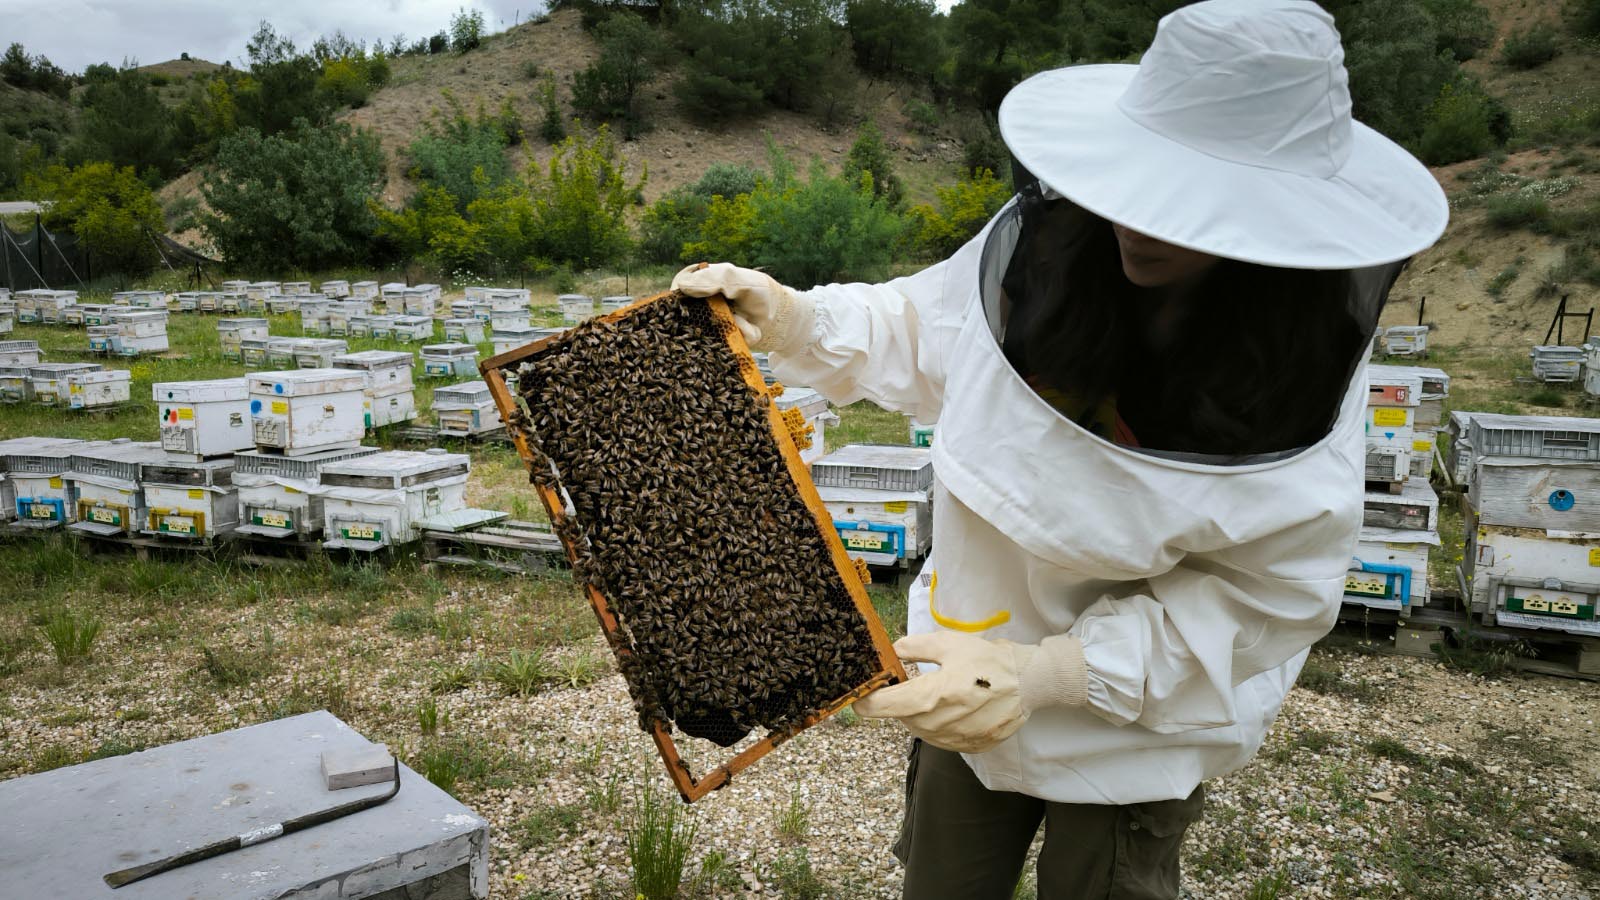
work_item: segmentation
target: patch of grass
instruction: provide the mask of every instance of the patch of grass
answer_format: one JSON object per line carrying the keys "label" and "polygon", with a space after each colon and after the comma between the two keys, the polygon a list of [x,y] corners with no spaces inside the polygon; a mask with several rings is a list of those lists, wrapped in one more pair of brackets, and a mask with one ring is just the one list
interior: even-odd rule
{"label": "patch of grass", "polygon": [[88,660],[92,656],[93,645],[104,629],[101,620],[88,613],[81,613],[65,606],[49,610],[40,628],[53,651],[58,664],[64,666],[71,665]]}
{"label": "patch of grass", "polygon": [[542,650],[510,650],[504,658],[492,664],[488,670],[488,677],[512,695],[526,697],[551,680],[553,671]]}
{"label": "patch of grass", "polygon": [[867,586],[867,593],[891,640],[897,639],[905,635],[907,624],[908,592],[902,588],[875,584]]}
{"label": "patch of grass", "polygon": [[35,753],[31,761],[31,770],[36,773],[48,771],[63,767],[77,764],[82,761],[81,756],[66,745],[58,744],[52,744],[46,746]]}
{"label": "patch of grass", "polygon": [[222,687],[236,687],[246,685],[270,674],[276,670],[275,659],[277,648],[272,632],[264,629],[259,644],[243,647],[202,645],[200,649],[202,655],[201,670],[210,677],[215,684]]}
{"label": "patch of grass", "polygon": [[783,852],[773,861],[770,879],[777,887],[782,896],[794,900],[820,900],[831,895],[829,885],[818,876],[812,866],[807,847],[795,847]]}
{"label": "patch of grass", "polygon": [[575,688],[586,687],[608,674],[610,670],[607,659],[592,649],[584,649],[562,657],[554,666],[554,681],[564,687]]}
{"label": "patch of grass", "polygon": [[458,739],[432,743],[423,748],[416,756],[414,765],[431,783],[454,796],[459,783],[481,780],[504,768],[508,762],[480,741]]}
{"label": "patch of grass", "polygon": [[633,892],[645,900],[676,900],[680,895],[686,863],[697,836],[697,823],[688,815],[688,808],[669,796],[664,797],[648,784],[640,795],[628,825],[626,839]]}
{"label": "patch of grass", "polygon": [[1294,745],[1309,750],[1315,753],[1320,753],[1330,748],[1338,745],[1337,736],[1329,732],[1316,729],[1309,729],[1296,734],[1294,738]]}
{"label": "patch of grass", "polygon": [[622,780],[619,773],[612,773],[602,781],[591,785],[586,794],[586,802],[590,809],[602,815],[613,815],[622,805]]}
{"label": "patch of grass", "polygon": [[1552,60],[1559,53],[1554,29],[1546,23],[1538,23],[1512,31],[1501,44],[1500,61],[1513,68],[1526,70],[1536,68]]}
{"label": "patch of grass", "polygon": [[0,679],[23,670],[22,657],[33,648],[36,641],[32,634],[21,629],[0,634]]}
{"label": "patch of grass", "polygon": [[119,737],[114,736],[102,742],[86,756],[85,761],[90,761],[115,757],[134,753],[146,749],[144,744],[130,743]]}
{"label": "patch of grass", "polygon": [[1502,676],[1516,671],[1516,660],[1520,658],[1534,658],[1538,653],[1532,645],[1520,640],[1504,641],[1485,639],[1469,633],[1461,636],[1459,646],[1439,645],[1438,652],[1441,661],[1450,668],[1486,677]]}
{"label": "patch of grass", "polygon": [[1500,759],[1515,760],[1516,766],[1533,769],[1564,768],[1571,766],[1571,759],[1557,744],[1542,739],[1533,732],[1495,727],[1491,727],[1477,742],[1481,750],[1494,753]]}
{"label": "patch of grass", "polygon": [[1369,740],[1365,750],[1374,756],[1391,760],[1418,769],[1427,768],[1429,761],[1427,757],[1407,747],[1400,741],[1387,737],[1380,737]]}
{"label": "patch of grass", "polygon": [[581,826],[584,815],[583,806],[574,804],[547,804],[538,806],[513,826],[514,836],[518,849],[523,851],[548,845],[577,831]]}
{"label": "patch of grass", "polygon": [[1552,388],[1544,388],[1530,394],[1527,401],[1530,405],[1551,408],[1563,408],[1566,404],[1566,397],[1564,393]]}
{"label": "patch of grass", "polygon": [[1551,214],[1549,206],[1544,198],[1518,192],[1491,196],[1484,202],[1488,225],[1503,230],[1512,230],[1520,228],[1538,231],[1547,229]]}
{"label": "patch of grass", "polygon": [[1347,679],[1339,669],[1320,662],[1314,655],[1306,663],[1296,683],[1300,687],[1325,695],[1342,697],[1361,702],[1374,702],[1383,698],[1383,691],[1364,680],[1354,681]]}
{"label": "patch of grass", "polygon": [[388,626],[391,631],[410,637],[420,637],[434,631],[437,621],[434,609],[429,606],[405,606],[395,611],[391,616]]}
{"label": "patch of grass", "polygon": [[155,715],[155,711],[152,707],[144,705],[135,705],[119,712],[118,716],[121,720],[131,722],[145,721],[150,719]]}
{"label": "patch of grass", "polygon": [[438,732],[442,724],[446,724],[448,717],[447,713],[442,714],[434,697],[430,695],[424,698],[416,707],[416,716],[420,732],[425,736],[433,736]]}
{"label": "patch of grass", "polygon": [[434,694],[442,694],[458,692],[467,688],[477,679],[472,666],[436,664],[429,683],[429,691]]}
{"label": "patch of grass", "polygon": [[1505,267],[1486,284],[1485,289],[1488,294],[1497,298],[1502,297],[1505,292],[1520,275],[1520,267],[1516,262]]}
{"label": "patch of grass", "polygon": [[702,858],[698,872],[694,878],[691,893],[696,895],[721,896],[738,892],[742,887],[742,882],[737,872],[723,851],[715,850],[709,852]]}
{"label": "patch of grass", "polygon": [[842,727],[853,727],[859,725],[862,720],[860,714],[855,711],[852,705],[843,708],[835,715],[835,719]]}
{"label": "patch of grass", "polygon": [[789,803],[779,817],[777,828],[779,835],[789,841],[798,842],[804,841],[810,829],[809,806],[796,787],[791,790]]}
{"label": "patch of grass", "polygon": [[1272,873],[1256,880],[1244,895],[1247,900],[1276,900],[1283,897],[1289,896],[1292,889],[1292,881],[1286,868],[1279,868]]}
{"label": "patch of grass", "polygon": [[1236,832],[1228,832],[1225,836],[1196,854],[1193,863],[1195,870],[1219,876],[1227,876],[1241,872],[1252,866],[1253,862],[1244,836]]}

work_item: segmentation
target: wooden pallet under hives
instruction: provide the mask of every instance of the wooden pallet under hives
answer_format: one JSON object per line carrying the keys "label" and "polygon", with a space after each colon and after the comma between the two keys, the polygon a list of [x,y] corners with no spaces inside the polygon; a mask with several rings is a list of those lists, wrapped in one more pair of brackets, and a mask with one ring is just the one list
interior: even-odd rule
{"label": "wooden pallet under hives", "polygon": [[[651,735],[677,791],[689,803],[727,784],[734,775],[755,763],[778,745],[880,687],[906,680],[906,674],[865,590],[866,573],[847,554],[796,446],[794,423],[771,402],[776,392],[766,384],[724,300],[718,296],[705,300],[731,351],[740,361],[739,369],[748,388],[766,400],[770,433],[784,459],[787,471],[817,526],[818,536],[828,547],[832,565],[867,627],[876,657],[876,670],[866,681],[787,728],[773,730],[720,765],[696,775],[683,758],[670,728],[660,722],[652,722]],[[564,338],[556,335],[481,361],[479,365],[513,443],[526,465],[534,465],[539,456],[530,446],[522,425],[524,417],[516,395],[507,385],[506,374]],[[606,596],[592,584],[585,584],[586,595],[610,644],[619,655],[629,652],[619,634],[619,623]],[[565,517],[565,507],[555,487],[533,485],[558,533]],[[623,319],[652,303],[676,296],[668,292],[640,300],[619,310],[595,318],[598,322]],[[567,544],[568,560],[576,562],[579,549]]]}

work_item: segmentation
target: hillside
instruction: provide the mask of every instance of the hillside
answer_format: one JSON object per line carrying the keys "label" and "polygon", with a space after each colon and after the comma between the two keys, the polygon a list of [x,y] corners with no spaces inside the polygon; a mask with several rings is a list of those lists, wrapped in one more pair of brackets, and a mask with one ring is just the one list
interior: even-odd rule
{"label": "hillside", "polygon": [[[341,119],[377,132],[391,161],[384,201],[396,205],[409,197],[415,187],[404,179],[404,151],[430,116],[449,107],[443,93],[448,92],[470,110],[480,105],[493,112],[508,97],[531,132],[540,117],[533,95],[536,82],[524,73],[529,63],[558,79],[563,105],[570,99],[566,82],[598,56],[594,42],[582,28],[580,12],[562,8],[540,23],[528,23],[487,39],[484,46],[464,56],[446,55],[394,59],[392,83],[372,96],[364,107],[343,113]],[[696,180],[708,165],[721,161],[761,166],[765,160],[765,134],[801,162],[814,156],[833,162],[843,157],[853,139],[849,129],[826,132],[810,117],[778,111],[716,131],[705,130],[679,115],[671,90],[672,73],[657,79],[647,94],[655,129],[622,146],[629,158],[648,167],[650,176],[644,196],[651,201],[673,187]],[[913,199],[932,198],[931,185],[958,177],[959,147],[952,138],[928,138],[909,131],[902,110],[907,97],[902,87],[863,79],[856,92],[859,113],[875,118],[897,156]],[[517,167],[523,165],[530,149],[537,160],[548,160],[549,148],[534,135],[527,146],[508,150]]]}

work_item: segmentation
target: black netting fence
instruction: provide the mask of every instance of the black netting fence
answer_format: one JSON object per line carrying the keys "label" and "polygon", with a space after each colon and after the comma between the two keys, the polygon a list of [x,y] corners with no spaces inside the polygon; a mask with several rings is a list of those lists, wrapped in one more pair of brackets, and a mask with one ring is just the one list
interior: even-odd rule
{"label": "black netting fence", "polygon": [[20,232],[0,223],[0,277],[0,283],[14,291],[41,288],[74,289],[90,281],[94,275],[89,254],[74,235],[67,232],[50,231],[36,221],[31,228]]}

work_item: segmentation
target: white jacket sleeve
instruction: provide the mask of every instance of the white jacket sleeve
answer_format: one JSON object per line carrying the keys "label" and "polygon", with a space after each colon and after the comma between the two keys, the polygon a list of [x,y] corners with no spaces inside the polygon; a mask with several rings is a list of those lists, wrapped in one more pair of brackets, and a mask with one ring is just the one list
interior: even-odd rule
{"label": "white jacket sleeve", "polygon": [[988,227],[948,259],[917,273],[882,284],[829,284],[802,293],[817,304],[812,335],[802,351],[772,355],[773,373],[782,381],[810,386],[837,405],[845,405],[865,398],[888,410],[907,413],[928,424],[937,420],[941,406],[948,356],[968,311],[977,304],[976,276]]}
{"label": "white jacket sleeve", "polygon": [[[1234,688],[1256,675],[1281,665],[1325,635],[1336,621],[1342,594],[1343,572],[1320,579],[1305,580],[1262,574],[1239,567],[1221,558],[1228,554],[1190,555],[1172,570],[1147,580],[1148,592],[1121,597],[1104,597],[1088,608],[1069,630],[1081,638],[1086,667],[1089,708],[1115,724],[1136,723],[1161,734],[1235,724]],[[1267,540],[1278,544],[1291,535],[1279,535]]]}

